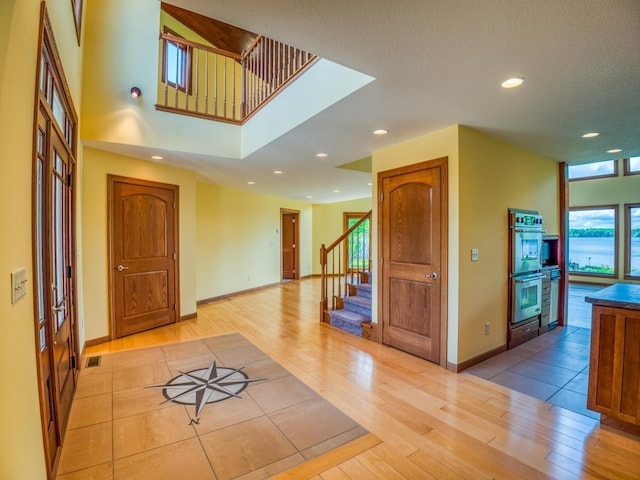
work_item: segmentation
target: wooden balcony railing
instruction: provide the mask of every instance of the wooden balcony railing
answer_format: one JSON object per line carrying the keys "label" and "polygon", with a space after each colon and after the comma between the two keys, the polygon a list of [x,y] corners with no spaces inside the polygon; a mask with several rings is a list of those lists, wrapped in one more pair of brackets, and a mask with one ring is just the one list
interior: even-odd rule
{"label": "wooden balcony railing", "polygon": [[246,52],[241,55],[193,42],[164,32],[160,37],[160,60],[158,98],[156,106],[158,110],[166,111],[237,124],[242,124],[313,63],[317,57],[307,52],[259,35]]}
{"label": "wooden balcony railing", "polygon": [[[343,308],[342,297],[354,294],[353,285],[365,281],[362,277],[370,275],[371,266],[370,239],[370,232],[371,210],[326,248],[323,243],[320,250],[321,279],[320,322],[330,322],[329,311]],[[367,228],[360,228],[366,225]]]}

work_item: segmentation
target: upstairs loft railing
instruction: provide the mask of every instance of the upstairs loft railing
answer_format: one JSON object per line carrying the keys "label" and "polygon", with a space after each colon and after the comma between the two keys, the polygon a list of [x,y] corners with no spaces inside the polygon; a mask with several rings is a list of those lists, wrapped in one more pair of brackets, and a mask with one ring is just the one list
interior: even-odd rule
{"label": "upstairs loft railing", "polygon": [[326,248],[323,243],[320,249],[321,283],[320,322],[330,322],[329,311],[343,308],[342,297],[355,295],[355,284],[368,282],[371,268],[370,237],[370,231],[371,211],[369,211],[330,245]]}
{"label": "upstairs loft railing", "polygon": [[237,124],[242,124],[313,63],[317,57],[302,50],[262,36],[257,37],[246,52],[240,55],[184,39],[168,33],[161,33],[160,38],[160,64],[157,109]]}

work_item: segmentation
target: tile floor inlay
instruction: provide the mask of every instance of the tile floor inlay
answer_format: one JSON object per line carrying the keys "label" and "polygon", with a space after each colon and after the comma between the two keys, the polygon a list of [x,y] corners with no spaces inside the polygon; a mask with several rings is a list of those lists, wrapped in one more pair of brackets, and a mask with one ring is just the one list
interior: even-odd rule
{"label": "tile floor inlay", "polygon": [[[251,379],[241,370],[245,367],[233,369],[218,367],[215,361],[208,367],[187,372],[182,372],[164,385],[151,386],[147,388],[160,388],[167,402],[196,406],[196,417],[198,417],[206,404],[222,401],[232,397],[241,398],[239,393],[243,391],[250,382],[267,380],[263,378],[257,379]],[[192,422],[199,423],[199,419],[197,418]]]}
{"label": "tile floor inlay", "polygon": [[100,365],[89,368],[83,361],[58,470],[58,480],[93,478],[96,472],[103,472],[112,480],[139,478],[175,479],[182,478],[221,480],[266,478],[293,468],[342,447],[351,458],[370,446],[370,442],[354,442],[359,439],[373,437],[364,428],[322,397],[240,334],[235,333],[133,350],[102,354]]}

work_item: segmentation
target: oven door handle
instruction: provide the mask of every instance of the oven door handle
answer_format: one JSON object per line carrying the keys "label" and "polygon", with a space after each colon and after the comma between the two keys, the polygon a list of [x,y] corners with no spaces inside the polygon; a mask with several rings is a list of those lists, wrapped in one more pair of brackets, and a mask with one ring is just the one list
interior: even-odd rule
{"label": "oven door handle", "polygon": [[514,232],[519,233],[546,233],[546,229],[532,228],[520,228],[510,227],[514,229]]}
{"label": "oven door handle", "polygon": [[543,275],[538,275],[540,276],[529,277],[522,279],[517,278],[515,279],[515,283],[527,283],[531,281],[540,280],[545,278],[545,276]]}

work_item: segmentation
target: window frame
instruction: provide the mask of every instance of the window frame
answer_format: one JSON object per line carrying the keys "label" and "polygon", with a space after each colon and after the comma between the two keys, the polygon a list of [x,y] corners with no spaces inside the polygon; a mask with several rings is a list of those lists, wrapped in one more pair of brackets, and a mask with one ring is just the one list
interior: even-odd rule
{"label": "window frame", "polygon": [[640,203],[625,203],[624,206],[625,223],[624,230],[624,245],[625,249],[624,268],[624,279],[633,280],[640,280],[640,271],[635,275],[631,275],[631,239],[632,241],[631,232],[631,209],[636,208],[640,209]]}
{"label": "window frame", "polygon": [[631,158],[640,158],[640,157],[636,156],[632,156],[634,157],[628,157],[624,159],[624,174],[625,176],[636,175],[640,175],[640,170],[634,171],[631,170],[631,167],[630,162]]}
{"label": "window frame", "polygon": [[[610,278],[617,279],[619,274],[619,237],[620,233],[619,218],[619,204],[606,204],[604,205],[594,205],[569,207],[568,211],[567,226],[567,255],[566,266],[568,274],[586,277],[591,277]],[[570,232],[571,228],[569,219],[571,211],[598,210],[604,210],[606,209],[612,209],[614,212],[614,248],[613,273],[609,274],[592,272],[582,272],[570,270],[569,266],[569,262],[571,254],[571,250],[569,244]]]}
{"label": "window frame", "polygon": [[[192,91],[192,48],[186,44],[184,45],[168,40],[163,41],[162,54],[162,83],[170,86],[186,93],[190,95]],[[169,43],[175,46],[178,50],[182,52],[183,59],[181,72],[177,72],[182,77],[180,82],[176,83],[167,79],[167,47]],[[165,26],[164,29],[164,33],[180,38],[185,38],[169,28]]]}
{"label": "window frame", "polygon": [[[567,167],[567,178],[569,182],[606,178],[617,177],[618,175],[618,159],[611,159],[609,160],[602,160],[595,162],[589,162],[578,164],[569,164]],[[592,163],[603,163],[606,162],[613,162],[613,173],[609,174],[597,175],[583,177],[577,178],[570,178],[570,170],[572,166],[584,165]]]}

